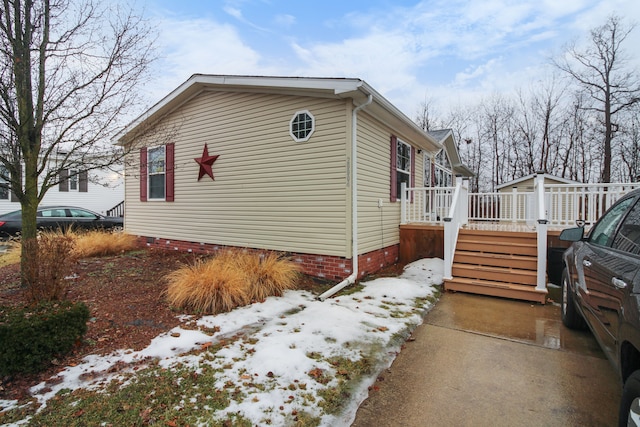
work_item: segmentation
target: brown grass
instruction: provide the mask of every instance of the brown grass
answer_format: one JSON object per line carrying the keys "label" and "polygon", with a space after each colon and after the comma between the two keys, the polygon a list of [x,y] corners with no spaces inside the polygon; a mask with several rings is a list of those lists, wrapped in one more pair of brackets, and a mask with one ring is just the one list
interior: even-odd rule
{"label": "brown grass", "polygon": [[34,245],[37,252],[37,263],[28,267],[35,270],[35,274],[29,274],[29,277],[37,277],[37,280],[29,286],[28,291],[29,299],[34,302],[45,300],[60,300],[65,297],[69,287],[69,282],[66,278],[71,272],[76,259],[74,251],[74,238],[60,232],[53,231],[40,233],[38,239],[31,239],[25,244],[30,245]]}
{"label": "brown grass", "polygon": [[21,252],[21,246],[19,241],[12,240],[6,243],[9,247],[6,252],[0,255],[0,267],[3,267],[9,265],[15,264],[20,262]]}
{"label": "brown grass", "polygon": [[251,293],[254,299],[258,300],[262,300],[269,296],[281,296],[285,290],[291,289],[295,288],[297,280],[299,276],[299,269],[296,264],[280,256],[276,253],[272,253],[263,254],[259,257],[256,257],[259,261],[255,267],[255,272],[251,282]]}
{"label": "brown grass", "polygon": [[96,230],[85,232],[77,232],[67,233],[73,236],[75,243],[74,253],[77,257],[82,258],[101,256],[114,255],[135,249],[137,246],[136,237],[132,235],[120,232],[113,232]]}
{"label": "brown grass", "polygon": [[167,296],[171,305],[192,310],[199,313],[216,313],[229,311],[238,306],[245,305],[250,301],[245,277],[229,265],[223,265],[214,259],[207,261],[197,261],[192,265],[183,267],[168,275],[169,286],[167,290]]}
{"label": "brown grass", "polygon": [[250,253],[238,250],[227,250],[206,261],[198,261],[192,265],[183,267],[167,276],[168,283],[167,296],[169,303],[175,306],[200,313],[213,314],[228,311],[256,300],[263,300],[270,295],[279,296],[287,289],[294,289],[298,276],[298,265],[275,253]]}

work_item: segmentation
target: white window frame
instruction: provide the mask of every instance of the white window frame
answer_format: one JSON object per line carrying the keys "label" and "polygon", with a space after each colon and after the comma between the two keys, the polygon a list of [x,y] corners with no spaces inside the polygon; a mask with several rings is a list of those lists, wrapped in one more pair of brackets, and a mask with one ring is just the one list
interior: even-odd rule
{"label": "white window frame", "polygon": [[79,174],[78,170],[74,169],[69,169],[68,174],[68,191],[72,191],[77,192],[79,191]]}
{"label": "white window frame", "polygon": [[432,157],[425,157],[424,178],[424,183],[425,187],[448,187],[453,186],[453,171],[445,165],[443,165],[438,161],[438,157],[442,154],[449,166],[451,164],[447,151],[443,149]]}
{"label": "white window frame", "polygon": [[[149,147],[147,150],[147,200],[152,201],[164,201],[166,198],[166,146],[164,145],[154,147]],[[152,197],[151,185],[152,177],[160,176],[160,174],[164,178],[162,179],[163,185],[163,193],[162,197]],[[162,168],[157,171],[152,171],[152,154],[157,150],[162,150]]]}
{"label": "white window frame", "polygon": [[[407,187],[411,187],[411,178],[412,150],[411,145],[397,138],[396,145],[396,180],[398,188],[396,200],[400,201],[401,191],[398,190],[401,188],[401,182],[403,182],[400,178],[400,174],[405,175],[407,179]],[[401,147],[406,148],[407,156],[401,156]],[[402,162],[406,157],[406,161],[405,168],[402,168]]]}
{"label": "white window frame", "polygon": [[[307,110],[299,110],[294,114],[289,123],[289,131],[290,135],[294,141],[299,142],[304,142],[308,141],[313,134],[315,130],[315,119],[314,115]],[[294,132],[294,125],[301,115],[306,115],[310,118],[311,128],[307,134],[301,138],[298,134],[297,136],[295,132],[301,132],[300,127]],[[306,125],[302,131],[307,131]],[[306,123],[310,121],[305,119],[304,122]]]}

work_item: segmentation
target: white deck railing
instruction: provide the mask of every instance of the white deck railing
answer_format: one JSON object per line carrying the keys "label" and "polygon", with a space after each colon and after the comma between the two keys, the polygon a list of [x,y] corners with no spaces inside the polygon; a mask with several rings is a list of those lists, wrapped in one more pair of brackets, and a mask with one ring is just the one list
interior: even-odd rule
{"label": "white deck railing", "polygon": [[[614,203],[623,195],[636,188],[640,188],[640,183],[578,184],[554,184],[544,183],[544,213],[549,225],[565,227],[575,226],[576,221],[583,221],[587,226],[591,225]],[[520,191],[515,188],[510,191],[487,193],[468,193],[468,220],[477,222],[526,223],[533,226],[539,219],[535,191]],[[419,223],[442,224],[451,207],[455,187],[443,187],[439,188],[406,188],[404,194],[401,223]]]}
{"label": "white deck railing", "polygon": [[577,221],[582,221],[587,225],[593,225],[607,209],[613,205],[621,196],[636,188],[640,188],[640,183],[610,183],[606,184],[589,184],[578,186],[574,184],[545,184],[545,202],[550,225],[569,226],[574,226]]}
{"label": "white deck railing", "polygon": [[534,181],[534,191],[519,191],[516,187],[509,191],[490,193],[467,193],[468,181],[457,177],[455,187],[430,188],[407,188],[402,186],[401,224],[416,223],[437,224],[444,225],[444,277],[450,278],[459,228],[468,221],[497,223],[501,224],[518,223],[526,224],[536,229],[538,250],[537,289],[543,291],[546,287],[547,230],[549,226],[569,227],[581,223],[587,226],[593,225],[603,213],[623,195],[632,190],[640,187],[640,183],[574,184],[550,184],[544,182],[544,175],[538,174]]}
{"label": "white deck railing", "polygon": [[402,197],[402,223],[441,223],[448,214],[452,203],[455,187],[405,188],[403,182]]}

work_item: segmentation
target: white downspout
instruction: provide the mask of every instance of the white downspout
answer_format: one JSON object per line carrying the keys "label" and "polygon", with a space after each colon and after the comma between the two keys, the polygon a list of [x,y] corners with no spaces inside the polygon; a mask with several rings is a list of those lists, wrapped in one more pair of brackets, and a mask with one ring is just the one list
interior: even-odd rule
{"label": "white downspout", "polygon": [[358,216],[357,205],[358,201],[357,196],[357,141],[357,112],[373,102],[373,96],[369,94],[366,102],[353,109],[352,114],[352,142],[351,165],[351,184],[352,196],[351,194],[352,204],[352,259],[353,269],[352,274],[336,285],[322,294],[317,298],[321,301],[333,295],[345,287],[355,282],[358,276]]}

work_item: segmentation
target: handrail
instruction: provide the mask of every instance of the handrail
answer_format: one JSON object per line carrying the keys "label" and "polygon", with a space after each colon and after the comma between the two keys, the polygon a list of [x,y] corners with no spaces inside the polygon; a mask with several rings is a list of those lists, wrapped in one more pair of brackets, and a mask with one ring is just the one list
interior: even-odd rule
{"label": "handrail", "polygon": [[112,208],[107,210],[106,212],[106,216],[113,217],[123,217],[124,215],[124,209],[125,203],[126,202],[122,201]]}
{"label": "handrail", "polygon": [[448,216],[444,220],[444,279],[452,279],[452,269],[453,259],[457,242],[458,234],[460,227],[468,222],[468,180],[458,176],[456,178],[456,185],[451,204]]}

